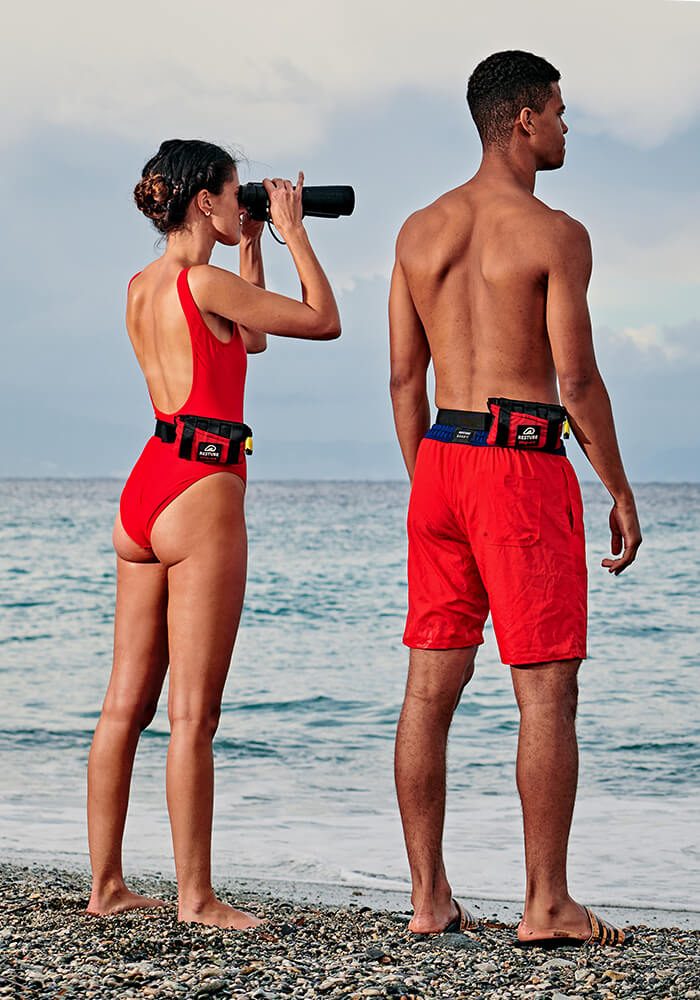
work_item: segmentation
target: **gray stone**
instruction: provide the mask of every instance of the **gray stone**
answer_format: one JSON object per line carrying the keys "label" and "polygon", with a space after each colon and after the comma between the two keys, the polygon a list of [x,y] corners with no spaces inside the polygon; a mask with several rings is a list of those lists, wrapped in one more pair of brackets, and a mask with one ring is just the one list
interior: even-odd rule
{"label": "gray stone", "polygon": [[576,963],[570,960],[562,958],[553,958],[546,961],[542,964],[541,968],[548,971],[556,969],[561,969],[575,967]]}
{"label": "gray stone", "polygon": [[317,987],[319,991],[323,993],[328,992],[334,988],[341,980],[334,978],[328,978],[321,982]]}
{"label": "gray stone", "polygon": [[455,950],[479,950],[479,944],[473,939],[461,933],[444,933],[434,938],[434,944],[436,947]]}
{"label": "gray stone", "polygon": [[211,978],[206,982],[204,983],[197,988],[195,996],[200,997],[211,995],[226,987],[226,981],[222,979],[215,979]]}

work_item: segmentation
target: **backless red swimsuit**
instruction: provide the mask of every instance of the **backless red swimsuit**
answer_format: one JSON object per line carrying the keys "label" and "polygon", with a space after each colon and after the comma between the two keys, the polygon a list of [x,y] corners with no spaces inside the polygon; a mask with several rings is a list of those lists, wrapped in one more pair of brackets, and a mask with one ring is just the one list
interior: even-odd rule
{"label": "backless red swimsuit", "polygon": [[[233,324],[232,338],[227,344],[220,341],[206,325],[190,291],[187,267],[179,273],[177,280],[178,296],[188,324],[192,351],[192,383],[190,395],[176,413],[164,413],[155,406],[151,397],[156,418],[172,423],[179,414],[193,414],[225,421],[242,422],[247,353],[238,326]],[[135,543],[144,548],[149,548],[152,527],[159,514],[177,497],[195,482],[213,473],[230,472],[246,480],[245,458],[235,465],[211,465],[179,457],[177,448],[155,436],[150,438],[124,486],[120,501],[120,514],[123,527]]]}

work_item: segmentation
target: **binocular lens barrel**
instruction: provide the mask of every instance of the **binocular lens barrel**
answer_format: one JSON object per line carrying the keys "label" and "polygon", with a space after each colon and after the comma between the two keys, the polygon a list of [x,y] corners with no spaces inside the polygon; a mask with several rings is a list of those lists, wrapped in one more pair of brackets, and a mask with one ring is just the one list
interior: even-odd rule
{"label": "binocular lens barrel", "polygon": [[[302,215],[323,218],[335,218],[352,214],[355,206],[355,194],[352,186],[309,186],[302,189]],[[262,183],[248,183],[240,187],[238,193],[239,205],[247,210],[251,218],[262,222],[269,218],[269,199]]]}

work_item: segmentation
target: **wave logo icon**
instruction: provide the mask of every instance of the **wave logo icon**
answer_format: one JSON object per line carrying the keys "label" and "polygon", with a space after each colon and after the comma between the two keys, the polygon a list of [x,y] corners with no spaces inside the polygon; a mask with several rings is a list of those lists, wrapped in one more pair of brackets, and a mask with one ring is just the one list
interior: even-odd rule
{"label": "wave logo icon", "polygon": [[222,447],[220,444],[203,442],[199,444],[197,452],[197,460],[212,463],[219,463],[222,458]]}

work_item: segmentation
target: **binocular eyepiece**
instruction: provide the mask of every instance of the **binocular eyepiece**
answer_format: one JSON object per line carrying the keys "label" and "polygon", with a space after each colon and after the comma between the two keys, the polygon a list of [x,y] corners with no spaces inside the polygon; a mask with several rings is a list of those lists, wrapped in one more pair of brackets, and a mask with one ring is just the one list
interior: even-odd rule
{"label": "binocular eyepiece", "polygon": [[[355,194],[352,186],[305,186],[302,191],[302,215],[321,218],[335,218],[352,214],[355,206]],[[258,221],[270,220],[268,195],[262,183],[248,183],[240,186],[238,193],[238,204],[247,210],[250,217]]]}

